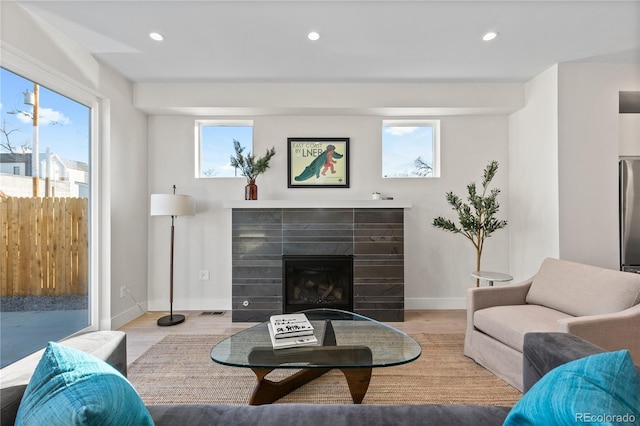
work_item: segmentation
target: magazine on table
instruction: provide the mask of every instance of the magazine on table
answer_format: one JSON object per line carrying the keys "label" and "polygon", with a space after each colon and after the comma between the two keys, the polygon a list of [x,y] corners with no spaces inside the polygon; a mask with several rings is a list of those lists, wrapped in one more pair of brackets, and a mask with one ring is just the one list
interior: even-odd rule
{"label": "magazine on table", "polygon": [[289,337],[277,338],[275,337],[272,325],[270,321],[267,325],[268,327],[271,340],[274,349],[280,349],[307,346],[318,345],[318,340],[312,330],[310,335],[306,335]]}
{"label": "magazine on table", "polygon": [[274,315],[270,317],[270,324],[272,329],[271,334],[277,339],[305,336],[313,335],[314,329],[304,313],[295,313],[293,314],[288,314]]}

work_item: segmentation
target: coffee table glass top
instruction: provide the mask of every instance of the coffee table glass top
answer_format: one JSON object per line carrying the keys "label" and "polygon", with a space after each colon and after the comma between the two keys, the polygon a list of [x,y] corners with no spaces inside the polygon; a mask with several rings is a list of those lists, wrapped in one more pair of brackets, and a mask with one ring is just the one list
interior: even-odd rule
{"label": "coffee table glass top", "polygon": [[318,345],[273,350],[266,322],[237,333],[215,345],[211,351],[212,360],[223,365],[253,368],[361,368],[393,366],[408,363],[419,357],[422,349],[418,342],[405,333],[395,328],[358,314],[334,309],[313,309],[303,311],[314,327],[314,333],[318,340]]}

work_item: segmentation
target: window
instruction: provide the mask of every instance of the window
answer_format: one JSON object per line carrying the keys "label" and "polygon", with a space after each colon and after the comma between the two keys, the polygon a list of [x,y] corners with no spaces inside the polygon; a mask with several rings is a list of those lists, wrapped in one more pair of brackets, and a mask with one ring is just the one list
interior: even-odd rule
{"label": "window", "polygon": [[[61,339],[88,328],[93,322],[90,298],[90,265],[95,264],[90,257],[93,236],[90,197],[91,155],[94,108],[86,105],[1,67],[0,72],[0,111],[1,115],[0,150],[0,207],[0,224],[0,332],[2,340],[0,347],[0,368],[45,346],[48,341]],[[85,93],[87,99],[96,99]]]}
{"label": "window", "polygon": [[230,165],[230,158],[235,155],[233,141],[237,140],[246,149],[245,154],[252,152],[253,140],[253,122],[249,120],[230,120],[226,121],[216,120],[198,120],[196,124],[196,178],[231,177],[240,176],[238,171]]}
{"label": "window", "polygon": [[382,132],[382,177],[387,178],[426,178],[439,177],[439,121],[433,120],[415,120],[411,121],[391,120],[384,120]]}

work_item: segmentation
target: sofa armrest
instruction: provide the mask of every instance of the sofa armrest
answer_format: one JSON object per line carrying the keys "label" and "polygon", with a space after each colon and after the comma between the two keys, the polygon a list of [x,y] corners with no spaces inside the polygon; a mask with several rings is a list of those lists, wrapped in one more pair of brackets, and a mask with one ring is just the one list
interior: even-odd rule
{"label": "sofa armrest", "polygon": [[501,287],[475,287],[467,290],[467,332],[473,331],[473,316],[475,311],[495,306],[516,305],[521,305],[526,303],[526,296],[533,281],[532,278],[519,284]]}
{"label": "sofa armrest", "polygon": [[557,323],[558,331],[569,333],[579,336],[588,341],[610,351],[623,349],[628,349],[636,365],[640,365],[640,304],[623,311],[609,314],[594,315],[561,319]]}
{"label": "sofa armrest", "polygon": [[[42,349],[1,369],[0,370],[0,401],[1,405],[0,420],[2,425],[12,425],[16,417],[18,408],[25,390],[43,354],[45,349]],[[108,363],[126,377],[127,367],[126,333],[120,331],[94,331],[71,337],[60,342],[63,345],[86,352]]]}
{"label": "sofa armrest", "polygon": [[515,305],[526,304],[526,296],[533,281],[529,280],[519,284],[500,287],[475,287],[467,290],[468,302],[468,306],[469,310],[474,311],[494,306]]}
{"label": "sofa armrest", "polygon": [[547,373],[553,369],[568,362],[605,351],[604,349],[589,342],[577,336],[565,333],[543,332],[531,332],[524,335],[523,356],[523,392],[527,392],[535,383]]}

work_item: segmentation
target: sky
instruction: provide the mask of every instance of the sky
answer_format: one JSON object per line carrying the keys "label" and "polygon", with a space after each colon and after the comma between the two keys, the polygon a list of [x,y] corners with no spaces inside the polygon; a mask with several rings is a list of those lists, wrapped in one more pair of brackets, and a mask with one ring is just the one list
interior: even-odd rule
{"label": "sky", "polygon": [[383,142],[382,157],[382,175],[390,177],[411,177],[411,172],[415,170],[414,162],[419,157],[428,164],[433,166],[433,127],[427,125],[418,127],[402,126],[384,126],[382,138]]}
{"label": "sky", "polygon": [[[88,164],[89,160],[90,134],[90,108],[50,90],[40,85],[39,106],[39,153],[45,153],[47,148],[63,159],[79,161]],[[1,124],[6,132],[11,132],[9,136],[10,143],[18,148],[17,152],[21,153],[20,146],[26,144],[29,148],[27,152],[31,151],[33,136],[32,105],[24,105],[24,91],[34,92],[34,83],[3,68],[0,71],[0,106]],[[3,145],[6,141],[4,134],[0,135]],[[0,152],[8,152],[4,148]],[[25,111],[27,114],[19,113]]]}
{"label": "sky", "polygon": [[[201,174],[210,177],[230,177],[239,176],[236,171],[230,164],[230,157],[235,155],[233,144],[234,139],[239,141],[242,147],[246,147],[243,153],[245,157],[248,153],[253,153],[253,130],[252,126],[240,126],[202,125],[202,141],[200,149],[200,154]],[[255,158],[259,158],[265,154],[258,152]]]}

